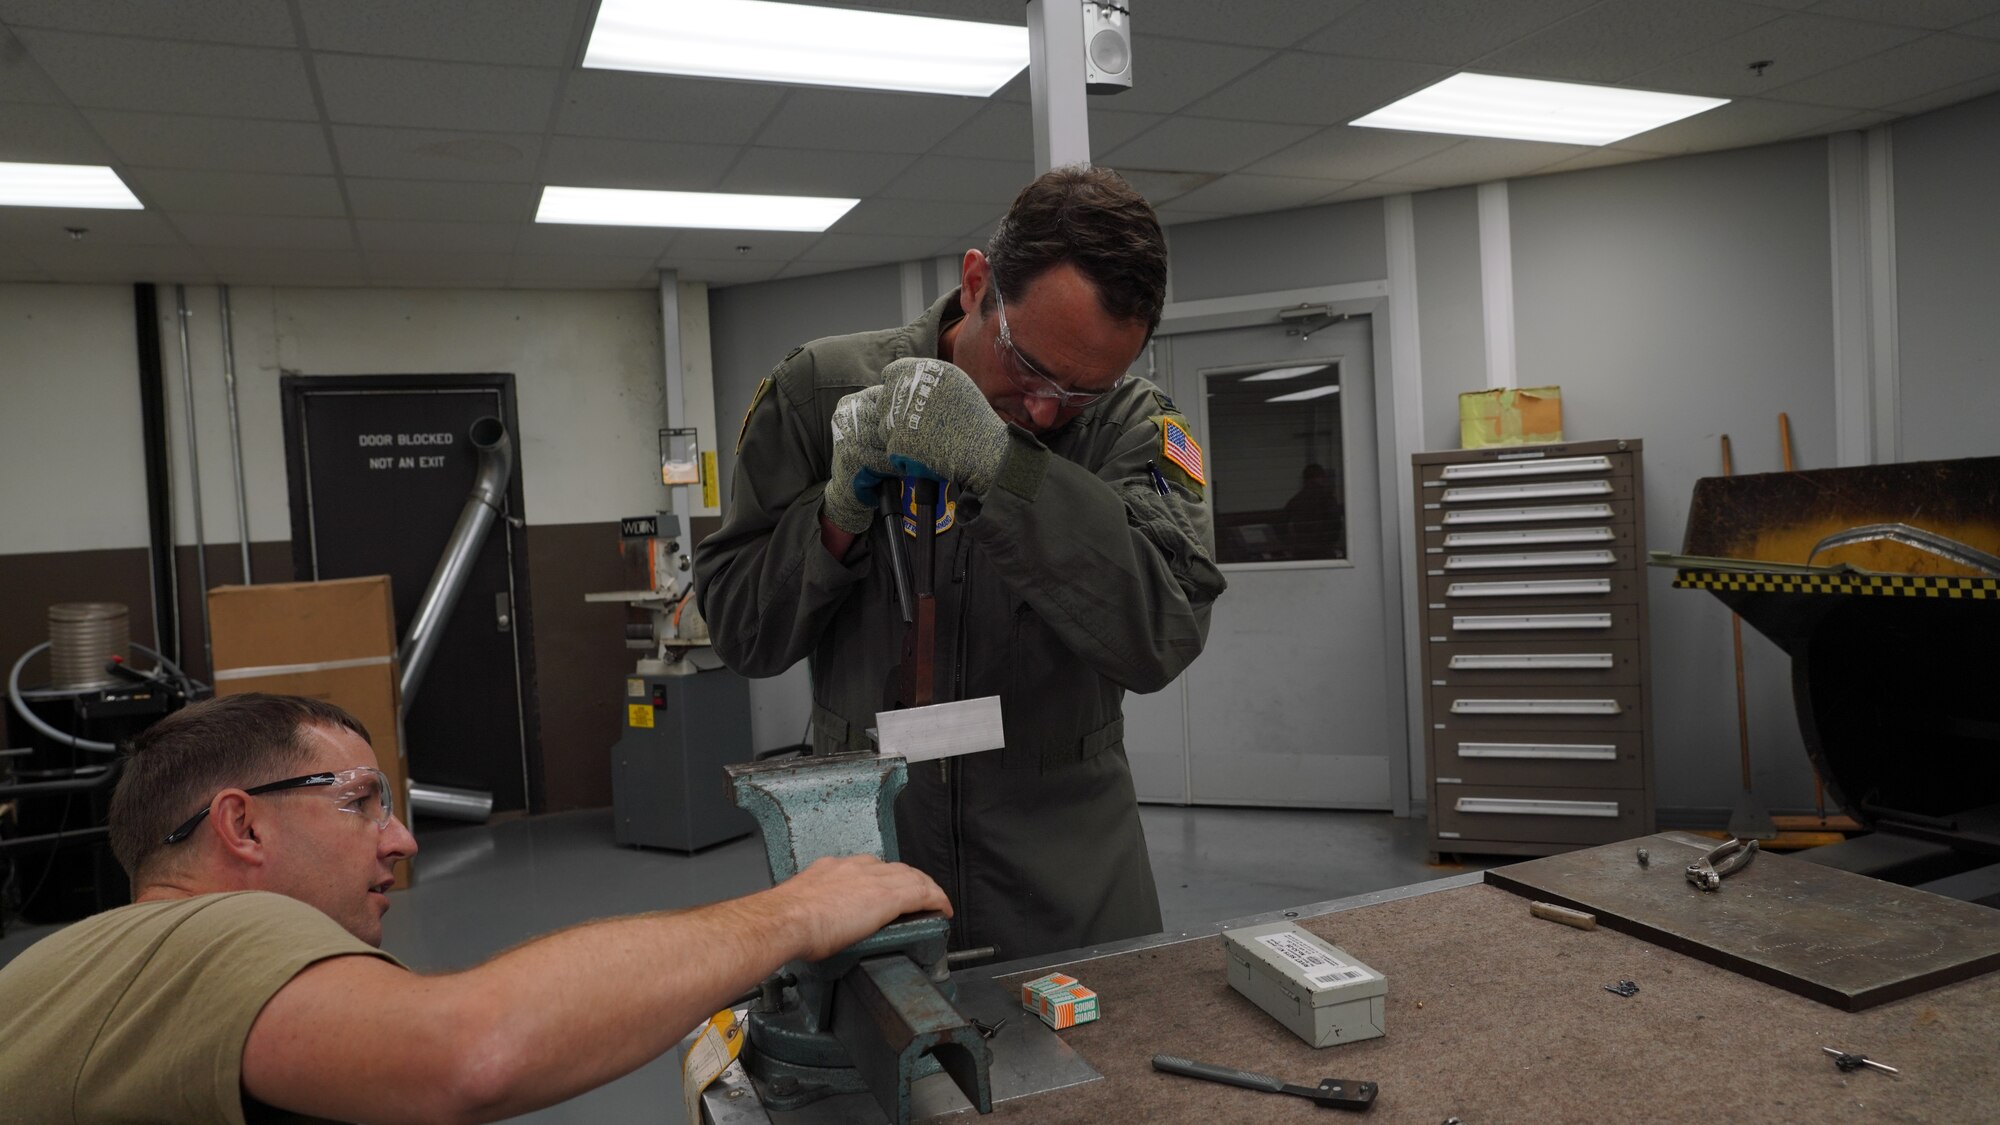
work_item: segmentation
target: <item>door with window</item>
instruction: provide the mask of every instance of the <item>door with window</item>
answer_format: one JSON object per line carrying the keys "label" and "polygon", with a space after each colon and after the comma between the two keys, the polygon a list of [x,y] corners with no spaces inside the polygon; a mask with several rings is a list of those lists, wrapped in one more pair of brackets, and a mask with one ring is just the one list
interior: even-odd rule
{"label": "door with window", "polygon": [[1384,659],[1390,619],[1384,597],[1371,319],[1360,315],[1305,331],[1283,323],[1164,336],[1154,344],[1154,377],[1194,423],[1211,471],[1207,498],[1216,524],[1218,560],[1230,586],[1215,606],[1205,653],[1172,686],[1150,696],[1128,695],[1126,742],[1141,800],[1172,803],[1378,809],[1392,808],[1392,769],[1402,768],[1401,670]]}

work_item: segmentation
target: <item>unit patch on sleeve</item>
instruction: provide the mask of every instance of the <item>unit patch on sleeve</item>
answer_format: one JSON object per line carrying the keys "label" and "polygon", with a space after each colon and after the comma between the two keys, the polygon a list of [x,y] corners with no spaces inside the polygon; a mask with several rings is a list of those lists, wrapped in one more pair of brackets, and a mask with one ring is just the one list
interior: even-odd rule
{"label": "unit patch on sleeve", "polygon": [[1206,485],[1202,450],[1184,425],[1170,417],[1161,417],[1160,422],[1163,438],[1162,455],[1177,465],[1199,484]]}
{"label": "unit patch on sleeve", "polygon": [[758,385],[746,410],[739,428],[739,433],[736,443],[736,452],[740,455],[750,419],[756,408],[775,383],[773,377],[767,376]]}

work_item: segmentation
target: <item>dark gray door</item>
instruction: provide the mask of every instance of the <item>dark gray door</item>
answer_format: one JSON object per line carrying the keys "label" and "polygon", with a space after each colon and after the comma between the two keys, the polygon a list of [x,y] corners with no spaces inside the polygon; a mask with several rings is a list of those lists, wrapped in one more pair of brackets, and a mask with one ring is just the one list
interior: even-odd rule
{"label": "dark gray door", "polygon": [[[509,517],[521,516],[523,473],[511,374],[434,376],[286,376],[283,381],[295,572],[300,581],[384,574],[391,576],[398,637],[403,638],[476,477],[476,455],[465,436],[475,419],[498,416],[514,437],[517,467],[509,486]],[[404,732],[410,775],[418,782],[491,791],[495,810],[538,810],[543,800],[533,712],[530,622],[522,531],[512,521],[496,521],[447,624],[414,704],[405,708]]]}

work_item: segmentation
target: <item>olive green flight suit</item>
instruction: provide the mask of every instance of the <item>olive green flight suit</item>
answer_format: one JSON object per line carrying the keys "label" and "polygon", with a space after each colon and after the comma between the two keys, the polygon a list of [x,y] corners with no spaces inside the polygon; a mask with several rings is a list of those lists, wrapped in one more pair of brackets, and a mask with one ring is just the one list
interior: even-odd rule
{"label": "olive green flight suit", "polygon": [[[1226,584],[1213,561],[1213,528],[1197,479],[1163,453],[1162,418],[1185,422],[1152,383],[1135,378],[1041,440],[1016,426],[997,483],[983,497],[957,496],[954,521],[936,543],[937,634],[956,674],[936,686],[938,700],[1001,696],[1006,748],[913,767],[898,808],[899,857],[934,876],[955,904],[953,948],[993,945],[1003,960],[1158,932],[1161,917],[1122,738],[1122,696],[1162,689],[1201,653],[1212,603]],[[941,326],[961,316],[955,290],[907,327],[817,340],[786,356],[756,393],[740,434],[730,510],[695,553],[695,585],[717,654],[741,675],[772,677],[804,658],[811,660],[815,753],[863,751],[901,653],[903,631],[888,544],[892,521],[880,517],[841,561],[821,547],[819,518],[831,460],[830,417],[842,396],[880,382],[880,370],[900,357],[936,357]]]}

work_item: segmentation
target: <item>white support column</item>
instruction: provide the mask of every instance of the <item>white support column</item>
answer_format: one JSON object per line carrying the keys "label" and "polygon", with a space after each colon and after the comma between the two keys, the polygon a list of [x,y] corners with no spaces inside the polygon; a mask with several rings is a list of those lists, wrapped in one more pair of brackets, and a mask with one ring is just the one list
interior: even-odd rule
{"label": "white support column", "polygon": [[[677,270],[664,269],[659,271],[658,289],[661,311],[661,328],[663,391],[660,429],[684,427],[685,403],[680,304]],[[691,512],[686,484],[668,487],[669,496],[668,509],[685,517]]]}
{"label": "white support column", "polygon": [[1892,156],[1886,127],[1867,131],[1836,134],[1828,138],[1828,165],[1837,463],[1844,466],[1892,462],[1899,459],[1899,435]]}
{"label": "white support column", "polygon": [[922,314],[926,306],[924,299],[921,263],[913,261],[902,262],[900,268],[901,306],[904,324],[913,322]]}
{"label": "white support column", "polygon": [[1413,197],[1407,193],[1385,197],[1386,263],[1389,283],[1388,310],[1391,363],[1387,392],[1393,396],[1393,446],[1383,471],[1392,475],[1395,504],[1396,520],[1385,521],[1385,533],[1393,528],[1399,551],[1384,553],[1397,562],[1401,614],[1384,614],[1403,642],[1406,732],[1403,776],[1391,780],[1395,815],[1408,815],[1428,802],[1424,774],[1425,755],[1421,647],[1408,641],[1420,634],[1422,610],[1419,588],[1409,578],[1413,559],[1419,551],[1410,456],[1423,450],[1422,370]]}
{"label": "white support column", "polygon": [[1030,35],[1030,76],[1036,171],[1038,175],[1055,167],[1090,163],[1086,98],[1086,73],[1081,0],[1027,0],[1027,24]]}
{"label": "white support column", "polygon": [[1502,181],[1479,184],[1477,197],[1484,331],[1488,388],[1517,387],[1510,214],[1507,183]]}

